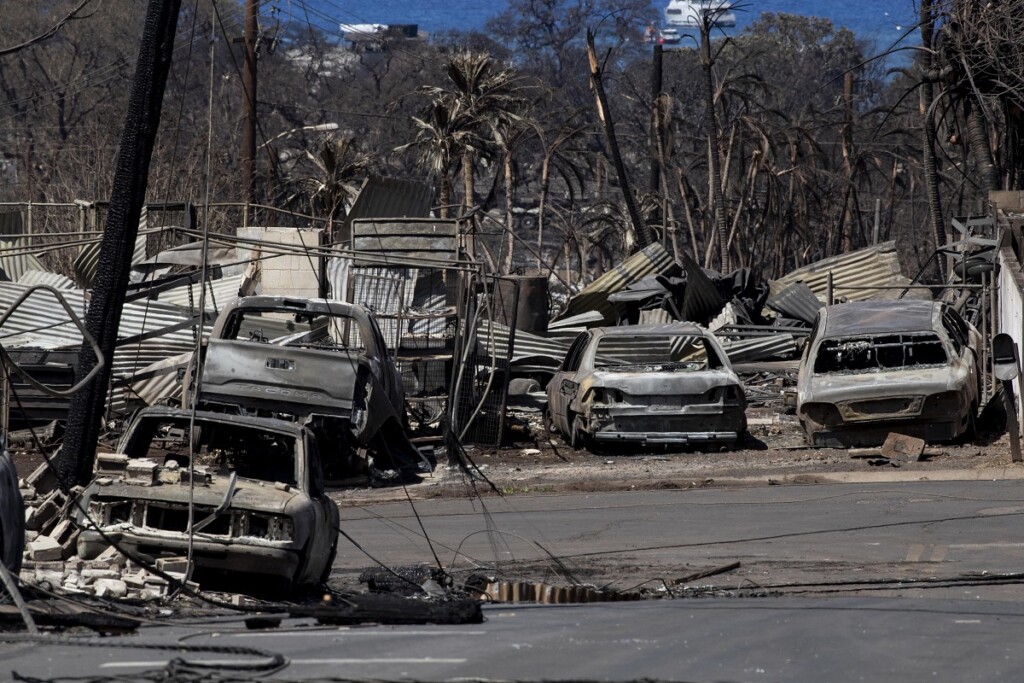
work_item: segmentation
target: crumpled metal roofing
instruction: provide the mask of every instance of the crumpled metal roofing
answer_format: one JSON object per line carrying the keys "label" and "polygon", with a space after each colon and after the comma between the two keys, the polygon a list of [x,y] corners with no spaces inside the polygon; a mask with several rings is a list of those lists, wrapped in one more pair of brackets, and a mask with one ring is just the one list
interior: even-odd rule
{"label": "crumpled metal roofing", "polygon": [[[551,367],[557,366],[564,358],[574,337],[548,338],[520,330],[516,330],[512,356],[510,363],[514,366],[519,364],[540,365]],[[485,339],[489,341],[488,332],[494,333],[494,345],[500,348],[507,348],[510,330],[506,325],[496,322],[488,328],[485,320],[478,328],[476,337],[478,345],[483,345]],[[481,347],[481,353],[485,350]]]}
{"label": "crumpled metal roofing", "polygon": [[[119,339],[112,365],[112,382],[115,387],[108,398],[112,413],[123,416],[131,409],[130,400],[132,392],[122,385],[139,370],[162,359],[193,350],[195,341],[188,311],[179,306],[157,301],[138,301],[125,304],[119,329]],[[38,292],[26,300],[5,322],[0,334],[0,343],[9,348],[31,348],[54,349],[79,347],[83,343],[78,329],[67,317],[65,312],[47,292]],[[0,310],[6,310],[28,287],[22,284],[0,283]],[[61,292],[72,308],[84,319],[85,299],[83,290],[66,290]],[[152,338],[133,341],[127,341],[142,334],[154,334]],[[208,325],[203,334],[208,335]]]}
{"label": "crumpled metal roofing", "polygon": [[770,294],[765,304],[788,317],[812,324],[818,311],[825,306],[823,302],[817,298],[812,290],[804,282],[794,282],[781,289]]}
{"label": "crumpled metal roofing", "polygon": [[[860,300],[885,298],[892,299],[899,297],[900,290],[875,289],[875,287],[909,285],[910,281],[902,272],[895,241],[891,241],[819,261],[793,271],[779,279],[768,282],[773,296],[791,284],[803,281],[821,301],[826,302],[828,273],[832,272],[834,295],[848,300]],[[924,290],[912,290],[905,298],[929,298]]]}
{"label": "crumpled metal roofing", "polygon": [[[98,238],[95,242],[83,246],[73,265],[74,273],[79,286],[87,288],[91,287],[98,263],[101,246],[101,242]],[[147,236],[139,235],[136,239],[132,260],[132,265],[138,264],[146,258],[146,250]]]}
{"label": "crumpled metal roofing", "polygon": [[31,245],[25,238],[2,238],[0,242],[0,279],[12,281],[18,281],[26,272],[34,270],[43,271],[47,269],[38,258],[29,251]]}
{"label": "crumpled metal roofing", "polygon": [[16,281],[20,284],[28,286],[45,285],[61,290],[72,289],[76,288],[75,282],[63,275],[42,270],[28,270],[21,275]]}
{"label": "crumpled metal roofing", "polygon": [[589,311],[599,311],[603,317],[602,324],[613,324],[625,310],[624,305],[608,301],[609,295],[622,290],[650,275],[666,275],[676,271],[678,267],[673,258],[660,243],[654,243],[642,250],[633,254],[592,282],[579,293],[568,301],[565,309],[554,320],[561,320]]}
{"label": "crumpled metal roofing", "polygon": [[775,358],[792,357],[798,350],[798,345],[794,336],[790,334],[778,334],[770,336],[755,337],[738,340],[732,340],[719,337],[719,341],[732,363],[744,363]]}

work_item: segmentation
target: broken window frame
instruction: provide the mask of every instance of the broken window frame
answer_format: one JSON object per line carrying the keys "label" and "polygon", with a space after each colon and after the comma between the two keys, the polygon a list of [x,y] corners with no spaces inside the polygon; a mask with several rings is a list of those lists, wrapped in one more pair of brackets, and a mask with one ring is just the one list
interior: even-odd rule
{"label": "broken window frame", "polygon": [[[816,347],[812,366],[814,374],[858,374],[870,372],[890,372],[948,365],[951,361],[949,348],[937,332],[900,332],[866,335],[852,335],[840,337],[829,337],[821,340]],[[920,350],[921,354],[932,353],[937,349],[941,352],[941,360],[937,356],[925,357],[922,363],[913,357],[915,349]],[[887,354],[884,364],[880,359],[880,351],[891,351],[902,348],[900,355],[901,362],[896,363],[894,354]],[[849,359],[845,361],[837,353],[849,353]]]}

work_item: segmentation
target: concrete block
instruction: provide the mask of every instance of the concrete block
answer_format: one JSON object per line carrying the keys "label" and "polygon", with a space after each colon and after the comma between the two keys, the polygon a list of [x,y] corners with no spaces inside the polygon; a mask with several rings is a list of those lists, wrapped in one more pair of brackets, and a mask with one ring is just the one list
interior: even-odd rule
{"label": "concrete block", "polygon": [[139,572],[123,574],[120,578],[131,589],[144,589],[146,586],[146,573],[140,570]]}
{"label": "concrete block", "polygon": [[118,579],[108,578],[102,578],[95,581],[95,593],[97,597],[118,598],[123,598],[127,596],[128,588],[124,581]]}
{"label": "concrete block", "polygon": [[60,543],[54,539],[48,536],[40,536],[27,545],[27,553],[32,560],[41,561],[53,561],[62,559],[62,548]]}
{"label": "concrete block", "polygon": [[53,521],[59,511],[60,507],[54,496],[50,497],[40,503],[38,506],[30,508],[26,512],[26,529],[37,531],[42,531],[44,526]]}
{"label": "concrete block", "polygon": [[153,485],[157,480],[158,466],[156,462],[147,458],[129,459],[126,470],[127,480],[133,483],[138,483],[144,485]]}
{"label": "concrete block", "polygon": [[87,568],[80,571],[80,576],[84,584],[92,583],[99,579],[115,579],[119,578],[119,572],[115,570],[94,568]]}
{"label": "concrete block", "polygon": [[173,574],[179,574],[184,577],[188,569],[188,561],[186,557],[167,557],[156,559],[156,565],[157,569]]}
{"label": "concrete block", "polygon": [[107,474],[110,475],[121,475],[126,471],[129,459],[127,455],[115,453],[97,453],[95,469],[97,475]]}

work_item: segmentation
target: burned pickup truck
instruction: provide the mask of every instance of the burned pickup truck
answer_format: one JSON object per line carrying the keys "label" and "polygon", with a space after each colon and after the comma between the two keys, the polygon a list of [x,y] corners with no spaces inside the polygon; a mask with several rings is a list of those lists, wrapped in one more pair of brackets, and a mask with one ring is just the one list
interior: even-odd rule
{"label": "burned pickup truck", "polygon": [[690,323],[596,328],[580,334],[571,346],[564,360],[547,386],[549,426],[565,435],[575,448],[617,444],[689,446],[693,445],[732,446],[746,432],[746,401],[743,387],[714,335]]}
{"label": "burned pickup truck", "polygon": [[891,431],[930,441],[948,441],[973,433],[981,394],[981,372],[979,364],[980,334],[948,305],[929,301],[863,301],[825,307],[819,311],[801,361],[797,389],[797,412],[811,445],[845,447],[881,445]]}
{"label": "burned pickup truck", "polygon": [[328,577],[336,550],[339,515],[336,504],[325,495],[317,442],[311,431],[293,422],[198,411],[193,422],[191,411],[165,407],[151,407],[139,412],[120,441],[116,453],[97,455],[96,476],[81,497],[87,516],[79,512],[77,523],[82,530],[78,542],[79,557],[93,559],[108,546],[98,529],[119,544],[148,559],[186,555],[191,531],[196,571],[211,573],[222,581],[226,571],[259,576],[271,588],[284,589],[293,585],[314,585]]}
{"label": "burned pickup truck", "polygon": [[405,413],[404,391],[400,376],[373,315],[362,306],[332,300],[257,296],[240,298],[223,310],[216,320],[203,360],[201,381],[197,401],[201,408],[230,412],[246,412],[301,421],[317,432],[325,446],[324,465],[329,477],[335,479],[362,467],[355,453],[362,447],[372,452],[375,468],[415,473],[430,472],[434,463],[421,455],[404,433]]}

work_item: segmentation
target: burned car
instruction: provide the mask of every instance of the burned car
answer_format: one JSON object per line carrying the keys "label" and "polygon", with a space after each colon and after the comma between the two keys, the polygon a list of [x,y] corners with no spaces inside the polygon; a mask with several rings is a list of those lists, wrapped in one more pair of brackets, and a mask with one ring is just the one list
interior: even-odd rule
{"label": "burned car", "polygon": [[117,543],[152,561],[165,556],[187,555],[191,523],[193,557],[197,572],[255,574],[271,588],[317,584],[328,577],[336,550],[339,515],[336,504],[324,493],[317,441],[311,431],[295,422],[197,411],[193,420],[191,411],[165,407],[151,407],[139,412],[118,444],[117,454],[97,454],[96,476],[82,495],[82,508],[76,521],[82,530],[78,540],[78,555],[84,559],[94,558],[108,546],[96,527]]}
{"label": "burned car", "polygon": [[797,414],[812,445],[841,447],[872,446],[882,444],[891,431],[932,441],[948,441],[973,432],[981,394],[979,356],[981,335],[954,310],[940,301],[895,301],[861,301],[825,307],[818,312],[801,361],[797,389]]}
{"label": "burned car", "polygon": [[714,335],[691,323],[594,328],[577,336],[547,387],[549,426],[561,432],[574,447],[617,444],[733,446],[746,430],[746,393]]}
{"label": "burned car", "polygon": [[307,422],[332,449],[324,454],[324,465],[331,479],[359,467],[355,453],[361,447],[373,451],[379,468],[429,473],[435,463],[421,455],[405,435],[405,398],[401,378],[374,317],[362,306],[332,300],[258,296],[240,298],[223,310],[216,320],[203,360],[198,405],[204,409],[240,411]]}

